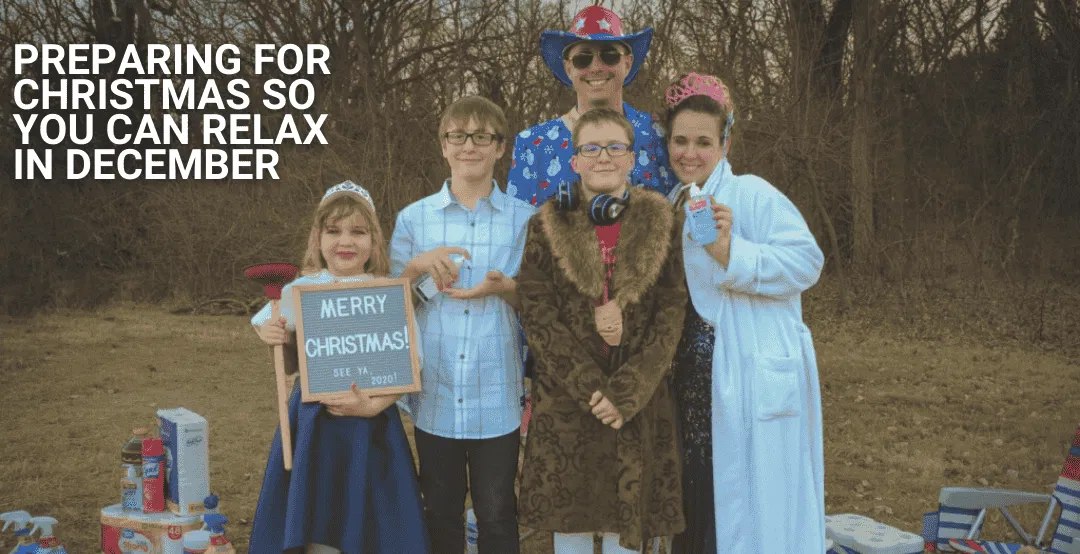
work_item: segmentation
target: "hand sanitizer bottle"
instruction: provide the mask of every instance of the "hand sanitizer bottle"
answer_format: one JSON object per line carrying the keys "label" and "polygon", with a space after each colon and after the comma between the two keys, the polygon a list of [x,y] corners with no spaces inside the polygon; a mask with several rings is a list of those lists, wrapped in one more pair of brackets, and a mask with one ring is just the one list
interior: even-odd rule
{"label": "hand sanitizer bottle", "polygon": [[[413,290],[423,303],[427,303],[436,297],[440,292],[433,276],[429,272],[417,279],[413,286]],[[450,254],[450,258],[459,271],[463,265],[465,257],[459,254]]]}
{"label": "hand sanitizer bottle", "polygon": [[686,204],[686,210],[690,225],[692,238],[701,246],[706,246],[716,241],[718,237],[718,231],[713,220],[712,197],[704,193],[696,184],[692,183],[689,188],[689,199]]}

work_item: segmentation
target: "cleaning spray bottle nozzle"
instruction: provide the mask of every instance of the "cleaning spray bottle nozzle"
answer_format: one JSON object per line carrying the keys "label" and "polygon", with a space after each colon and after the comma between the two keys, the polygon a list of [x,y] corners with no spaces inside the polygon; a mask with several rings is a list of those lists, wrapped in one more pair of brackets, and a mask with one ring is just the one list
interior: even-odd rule
{"label": "cleaning spray bottle nozzle", "polygon": [[40,537],[43,539],[53,537],[53,526],[59,522],[54,518],[49,516],[39,516],[30,518],[30,521],[34,524],[31,533],[41,530]]}
{"label": "cleaning spray bottle nozzle", "polygon": [[8,512],[0,513],[0,518],[4,523],[3,528],[0,530],[5,531],[13,524],[15,525],[14,533],[17,535],[27,535],[31,533],[27,528],[27,524],[32,518],[31,514],[25,511],[12,511]]}
{"label": "cleaning spray bottle nozzle", "polygon": [[215,513],[203,515],[204,528],[212,534],[224,534],[225,532],[224,526],[228,521],[224,515]]}

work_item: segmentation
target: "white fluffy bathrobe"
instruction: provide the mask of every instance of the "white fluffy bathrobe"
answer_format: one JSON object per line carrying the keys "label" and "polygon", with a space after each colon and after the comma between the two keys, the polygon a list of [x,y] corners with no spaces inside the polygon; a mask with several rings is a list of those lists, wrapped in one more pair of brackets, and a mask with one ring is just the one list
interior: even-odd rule
{"label": "white fluffy bathrobe", "polygon": [[704,319],[717,327],[712,367],[712,429],[717,545],[721,551],[778,554],[822,553],[825,549],[824,494],[821,401],[816,359],[810,331],[802,320],[801,293],[818,281],[824,257],[802,216],[792,202],[766,181],[754,175],[734,176],[727,161],[722,161],[702,189],[720,203],[729,206],[734,214],[729,264],[726,270],[688,236],[690,221],[684,223],[683,246],[686,274],[693,306]]}

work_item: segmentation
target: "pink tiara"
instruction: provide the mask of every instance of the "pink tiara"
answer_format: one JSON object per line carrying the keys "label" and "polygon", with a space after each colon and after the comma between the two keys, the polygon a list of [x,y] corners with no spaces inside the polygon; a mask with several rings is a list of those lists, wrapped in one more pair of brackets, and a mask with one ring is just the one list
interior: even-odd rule
{"label": "pink tiara", "polygon": [[722,82],[716,77],[709,75],[703,75],[691,72],[667,89],[665,97],[668,108],[674,108],[684,100],[692,96],[701,95],[707,96],[715,100],[722,106],[727,106]]}

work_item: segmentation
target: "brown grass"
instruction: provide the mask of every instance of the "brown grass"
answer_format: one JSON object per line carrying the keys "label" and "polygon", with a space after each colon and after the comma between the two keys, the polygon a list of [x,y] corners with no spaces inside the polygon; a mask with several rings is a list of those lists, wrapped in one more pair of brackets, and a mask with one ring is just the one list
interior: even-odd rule
{"label": "brown grass", "polygon": [[[0,400],[0,511],[22,509],[59,518],[58,535],[74,553],[99,551],[99,508],[118,501],[119,452],[132,426],[152,423],[156,408],[183,406],[205,416],[210,423],[212,488],[222,497],[222,510],[230,518],[229,535],[243,553],[276,418],[273,372],[268,355],[242,317],[174,316],[157,307],[122,305],[95,312],[68,312],[0,320],[0,375],[4,382]],[[997,345],[960,333],[931,333],[934,323],[870,326],[811,307],[807,309],[818,347],[824,403],[827,506],[828,513],[859,512],[909,531],[919,532],[921,514],[934,508],[939,488],[946,485],[997,486],[1044,492],[1055,482],[1080,410],[1080,399],[1073,389],[1080,367],[1069,354],[1007,342]],[[550,535],[538,533],[525,541],[525,553],[551,552]],[[13,536],[0,536],[0,551],[12,548]],[[1001,522],[992,518],[987,533],[1001,532]],[[1034,514],[1022,512],[1030,523]]]}

